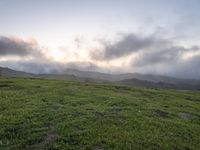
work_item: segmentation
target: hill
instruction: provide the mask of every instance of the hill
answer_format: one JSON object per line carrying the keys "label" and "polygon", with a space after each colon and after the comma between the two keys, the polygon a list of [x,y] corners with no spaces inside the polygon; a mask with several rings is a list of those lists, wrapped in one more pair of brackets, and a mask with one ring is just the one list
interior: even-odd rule
{"label": "hill", "polygon": [[9,77],[32,77],[35,75],[33,74],[20,71],[18,71],[8,68],[0,67],[0,76]]}

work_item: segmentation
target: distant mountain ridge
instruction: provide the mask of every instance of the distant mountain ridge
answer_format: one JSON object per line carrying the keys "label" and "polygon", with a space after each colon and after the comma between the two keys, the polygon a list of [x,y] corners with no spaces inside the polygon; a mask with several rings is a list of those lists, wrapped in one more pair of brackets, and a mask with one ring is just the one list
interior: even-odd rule
{"label": "distant mountain ridge", "polygon": [[115,74],[110,74],[98,72],[88,71],[82,71],[74,69],[67,69],[67,70],[60,73],[58,74],[72,74],[76,76],[83,77],[98,78],[103,80],[116,81],[127,79],[130,79],[135,78],[141,80],[145,80],[157,82],[166,82],[164,81],[170,82],[174,82],[175,80],[182,81],[200,81],[200,80],[194,79],[186,79],[178,78],[167,76],[157,75],[147,74],[133,73]]}
{"label": "distant mountain ridge", "polygon": [[16,71],[9,68],[6,68],[0,67],[0,76],[13,77],[18,77],[43,78],[48,79],[69,80],[86,81],[107,82],[112,82],[118,84],[133,86],[139,87],[160,88],[168,88],[187,89],[200,90],[200,80],[192,79],[182,79],[165,76],[155,75],[142,74],[136,73],[116,74],[109,74],[97,72],[87,71],[82,71],[74,69],[68,69],[60,73],[57,72],[49,74],[33,74],[20,71]]}

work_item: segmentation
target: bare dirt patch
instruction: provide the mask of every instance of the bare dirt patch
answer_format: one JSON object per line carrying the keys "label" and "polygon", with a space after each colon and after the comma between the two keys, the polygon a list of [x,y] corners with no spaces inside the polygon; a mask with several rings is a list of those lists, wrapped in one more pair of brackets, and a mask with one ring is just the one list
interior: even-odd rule
{"label": "bare dirt patch", "polygon": [[44,137],[42,141],[31,146],[31,148],[38,149],[39,149],[43,148],[51,143],[52,143],[58,139],[59,137],[59,136],[55,130],[54,126],[50,125],[49,125],[45,127],[49,129],[48,130],[45,137]]}
{"label": "bare dirt patch", "polygon": [[122,111],[123,109],[120,107],[112,107],[108,109],[108,113],[109,112],[117,113]]}
{"label": "bare dirt patch", "polygon": [[95,111],[97,112],[94,112],[95,117],[100,118],[104,117],[106,115],[105,112],[101,112]]}
{"label": "bare dirt patch", "polygon": [[187,99],[186,100],[198,102],[200,102],[200,99],[196,97],[189,96],[185,98]]}
{"label": "bare dirt patch", "polygon": [[168,112],[162,111],[158,109],[157,109],[153,111],[155,112],[153,113],[156,113],[156,115],[163,118],[167,118],[169,114]]}
{"label": "bare dirt patch", "polygon": [[99,146],[96,146],[92,149],[95,150],[104,150],[104,148]]}
{"label": "bare dirt patch", "polygon": [[191,120],[193,117],[191,114],[183,112],[179,112],[181,113],[178,113],[178,115],[181,119],[186,120]]}

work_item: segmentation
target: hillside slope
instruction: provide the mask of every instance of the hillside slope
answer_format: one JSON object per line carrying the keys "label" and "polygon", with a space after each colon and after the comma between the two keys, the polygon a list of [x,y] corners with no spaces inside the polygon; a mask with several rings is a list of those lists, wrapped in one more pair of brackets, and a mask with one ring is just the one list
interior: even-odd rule
{"label": "hillside slope", "polygon": [[122,149],[135,149],[139,150],[150,149],[148,150],[159,149],[165,150],[174,149],[178,149],[183,150],[187,149],[194,150],[199,149],[200,145],[200,92],[178,90],[160,89],[133,88],[125,86],[119,86],[111,84],[104,84],[88,82],[63,81],[30,79],[2,78],[1,76],[0,81],[0,149],[26,149],[30,150],[41,149],[89,149],[93,150]]}

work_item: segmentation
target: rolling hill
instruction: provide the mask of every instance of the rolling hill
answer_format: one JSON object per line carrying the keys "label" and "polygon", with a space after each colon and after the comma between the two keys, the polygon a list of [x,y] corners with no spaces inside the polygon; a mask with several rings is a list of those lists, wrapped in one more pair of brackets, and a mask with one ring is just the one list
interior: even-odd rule
{"label": "rolling hill", "polygon": [[34,74],[24,72],[20,71],[13,70],[9,68],[1,67],[0,68],[0,76],[9,77],[34,77]]}

